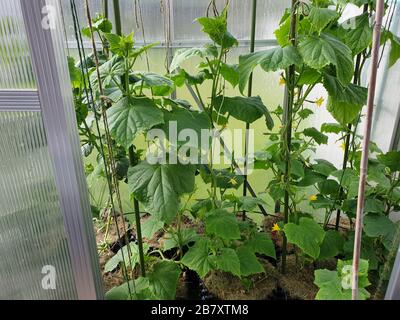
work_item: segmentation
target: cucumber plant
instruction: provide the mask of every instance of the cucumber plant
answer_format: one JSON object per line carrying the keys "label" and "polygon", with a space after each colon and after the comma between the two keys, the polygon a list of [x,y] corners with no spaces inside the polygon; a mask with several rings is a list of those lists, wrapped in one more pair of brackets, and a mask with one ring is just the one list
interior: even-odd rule
{"label": "cucumber plant", "polygon": [[[209,198],[199,200],[191,209],[191,214],[205,226],[205,232],[189,249],[181,259],[181,263],[187,267],[197,272],[200,277],[205,277],[210,271],[215,269],[231,273],[242,278],[265,271],[255,254],[259,254],[275,258],[275,250],[269,235],[258,231],[256,225],[250,221],[240,222],[236,215],[240,210],[253,210],[262,200],[248,197],[236,197],[228,191],[237,189],[243,184],[244,178],[238,172],[237,168],[233,163],[230,167],[221,169],[214,166],[213,159],[213,143],[209,147],[209,160],[207,164],[198,166],[198,170],[202,179],[209,187]],[[172,62],[170,69],[173,73],[172,77],[177,85],[184,85],[193,86],[200,104],[199,106],[207,116],[210,124],[209,129],[223,131],[231,117],[246,123],[252,123],[264,116],[267,129],[272,129],[273,121],[267,108],[262,102],[261,97],[231,97],[224,95],[228,84],[234,87],[238,85],[239,73],[236,65],[230,65],[225,62],[225,57],[233,47],[237,46],[238,42],[227,29],[227,7],[220,14],[214,17],[201,17],[196,20],[213,42],[202,47],[178,50]],[[201,60],[194,75],[182,67],[183,62],[195,57]],[[205,86],[208,80],[211,84],[211,91],[207,100],[202,95],[201,85]]]}
{"label": "cucumber plant", "polygon": [[[127,183],[131,197],[139,202],[150,217],[144,222],[129,220],[132,226],[141,224],[145,238],[150,239],[160,230],[163,234],[159,248],[133,243],[128,244],[106,263],[105,271],[111,272],[120,267],[133,272],[144,262],[146,274],[112,289],[107,295],[110,299],[173,299],[181,272],[188,267],[204,279],[213,269],[227,272],[241,278],[246,285],[253,274],[265,272],[259,257],[278,258],[270,234],[261,231],[251,219],[239,220],[240,212],[253,210],[264,203],[261,199],[235,195],[235,191],[245,183],[237,161],[226,167],[215,166],[215,143],[223,143],[221,136],[232,118],[249,124],[264,117],[268,138],[267,147],[255,153],[255,168],[272,171],[273,177],[265,187],[279,209],[283,207],[283,221],[273,228],[284,236],[281,267],[284,273],[288,242],[294,246],[295,254],[309,261],[323,260],[335,257],[352,258],[352,219],[355,213],[360,157],[360,138],[356,131],[367,96],[367,89],[361,85],[361,76],[365,63],[369,57],[372,38],[371,16],[373,12],[373,1],[363,0],[313,0],[309,2],[293,0],[291,8],[286,10],[275,33],[278,47],[241,56],[238,64],[228,64],[225,59],[239,43],[227,28],[227,7],[213,17],[201,17],[196,20],[212,42],[202,47],[177,50],[169,69],[171,73],[164,75],[137,70],[137,60],[155,44],[136,48],[133,35],[112,34],[112,24],[100,15],[93,20],[93,29],[103,44],[100,56],[100,75],[105,95],[100,94],[93,57],[85,57],[85,65],[91,69],[86,73],[69,61],[78,122],[84,155],[89,156],[95,149],[99,166],[87,169],[93,174],[102,174],[102,155],[109,151],[98,142],[100,138],[93,128],[94,123],[89,100],[85,95],[85,82],[89,82],[95,91],[94,102],[106,101],[108,121],[116,160],[118,177],[121,183]],[[397,239],[398,226],[389,219],[390,211],[398,209],[400,199],[399,152],[383,153],[371,142],[372,159],[369,169],[362,258],[366,260],[366,270],[381,272]],[[282,71],[281,81],[285,86],[285,100],[271,113],[259,96],[247,97],[243,94],[251,74],[258,65],[266,72]],[[338,286],[343,277],[343,266],[349,263],[338,260],[338,271],[317,270],[315,283],[320,289],[316,299],[348,297],[348,291]],[[328,93],[327,109],[336,121],[317,128],[306,126],[314,113],[308,104],[323,105],[324,99],[310,100],[316,86],[323,86]],[[337,141],[343,141],[344,159],[341,169],[324,159],[314,159],[314,152],[319,145],[327,144],[331,135],[336,135]],[[154,129],[164,132],[170,139],[171,123],[175,123],[177,136],[189,128],[201,136],[202,129],[213,133],[212,139],[201,145],[176,141],[149,134]],[[391,41],[390,66],[398,60],[400,40],[388,30],[384,30],[383,44]],[[165,161],[153,163],[134,145],[138,137],[144,138],[151,154],[159,155],[161,150]],[[196,99],[197,107],[184,100],[170,98],[176,87],[188,87]],[[346,6],[351,3],[364,8],[363,13],[352,19],[340,22]],[[209,197],[192,202],[196,193],[196,183],[205,183]],[[199,60],[195,75],[183,67],[190,58]],[[340,219],[343,215],[349,218],[351,229],[339,232]],[[238,89],[242,96],[226,96],[228,85]],[[316,222],[314,213],[323,211],[323,223]],[[92,37],[90,29],[84,28],[83,34]],[[166,253],[172,251],[173,255],[168,260]],[[190,227],[184,222],[188,219],[192,222]]]}
{"label": "cucumber plant", "polygon": [[[357,193],[358,174],[356,170],[359,166],[360,146],[357,131],[361,110],[367,100],[367,88],[360,85],[363,68],[371,52],[372,35],[371,16],[374,10],[374,1],[313,1],[309,3],[293,0],[291,8],[286,10],[275,33],[279,45],[275,48],[241,56],[239,66],[239,88],[243,92],[250,74],[257,65],[267,72],[283,71],[281,81],[286,86],[283,107],[279,106],[273,113],[281,123],[280,133],[271,133],[266,149],[256,154],[256,163],[258,167],[272,170],[274,176],[267,188],[271,196],[277,203],[277,208],[284,207],[284,222],[282,226],[284,239],[293,244],[308,258],[313,260],[332,257],[343,254],[345,238],[337,231],[342,210],[350,219],[355,216],[349,209],[349,204],[355,205]],[[309,98],[315,87],[322,85],[328,93],[326,108],[337,122],[322,124],[321,128],[307,127],[307,122],[314,112],[306,106],[311,103],[320,106],[324,103],[323,99],[313,100]],[[338,134],[338,141],[343,141],[344,155],[343,168],[339,169],[325,159],[313,160],[313,152],[317,146],[328,143],[329,134]],[[398,49],[399,39],[387,30],[382,30],[385,36],[382,42],[391,41],[390,67],[399,59]],[[343,12],[348,4],[353,4],[364,8],[360,15],[340,23]],[[313,209],[325,211],[322,228],[315,222],[308,212],[304,212],[304,203],[309,203]],[[331,230],[330,222],[333,211],[337,211],[335,230]],[[286,241],[283,242],[282,271],[285,272]],[[317,193],[307,198],[310,188],[314,188]],[[391,226],[386,230],[393,233],[394,223],[388,222]],[[368,201],[376,203],[375,195]],[[371,219],[367,215],[366,224]],[[347,243],[351,242],[351,233]]]}

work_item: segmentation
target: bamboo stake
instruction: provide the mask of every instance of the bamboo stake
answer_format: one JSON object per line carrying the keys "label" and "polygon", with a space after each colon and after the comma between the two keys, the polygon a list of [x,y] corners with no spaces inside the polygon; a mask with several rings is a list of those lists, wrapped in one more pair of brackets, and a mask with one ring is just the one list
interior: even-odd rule
{"label": "bamboo stake", "polygon": [[361,247],[362,226],[365,195],[365,187],[368,165],[368,156],[373,114],[373,110],[376,86],[380,44],[381,30],[384,11],[384,0],[377,0],[376,9],[376,19],[374,29],[372,53],[369,87],[367,107],[366,122],[364,130],[364,137],[362,145],[362,154],[360,168],[360,178],[358,194],[358,199],[356,221],[354,246],[353,261],[352,286],[352,300],[358,300],[358,276]]}
{"label": "bamboo stake", "polygon": [[[247,172],[248,158],[249,138],[249,134],[248,132],[250,128],[250,123],[246,123],[245,146],[245,154],[244,173],[243,196],[247,196],[247,190],[248,176]],[[251,30],[251,34],[250,53],[254,53],[255,49],[256,24],[257,4],[257,0],[253,0],[252,5],[252,13]],[[252,97],[253,77],[253,73],[251,73],[248,84],[248,97]],[[247,211],[243,210],[242,218],[244,222],[246,218],[246,212]]]}

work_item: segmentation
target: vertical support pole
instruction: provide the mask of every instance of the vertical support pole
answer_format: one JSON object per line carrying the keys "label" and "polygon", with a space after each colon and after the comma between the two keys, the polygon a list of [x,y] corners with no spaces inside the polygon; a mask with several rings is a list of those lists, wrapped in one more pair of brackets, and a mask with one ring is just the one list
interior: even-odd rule
{"label": "vertical support pole", "polygon": [[[167,65],[167,70],[168,74],[170,72],[169,67],[171,64],[174,56],[173,49],[172,45],[175,37],[174,34],[175,34],[174,25],[174,4],[173,0],[166,0],[168,8],[166,8],[168,11],[168,15],[164,18],[167,19],[166,24],[168,26],[168,30],[166,30],[166,34],[167,40],[166,38],[167,61],[168,67]],[[172,100],[173,99],[177,99],[177,95],[176,91],[174,91],[171,95]]]}
{"label": "vertical support pole", "polygon": [[361,247],[361,242],[365,192],[365,186],[368,167],[369,142],[370,142],[374,103],[377,78],[381,32],[382,23],[384,11],[384,0],[377,0],[376,9],[376,19],[374,29],[372,51],[371,67],[370,76],[368,97],[367,106],[366,122],[364,130],[364,135],[362,145],[362,154],[360,166],[360,178],[358,194],[358,198],[356,219],[355,234],[353,258],[352,281],[352,300],[358,300],[358,276]]}
{"label": "vertical support pole", "polygon": [[[34,69],[36,77],[44,126],[55,175],[55,180],[67,236],[70,255],[78,299],[92,300],[104,298],[93,230],[91,211],[81,155],[79,140],[71,90],[69,84],[68,70],[64,48],[65,39],[60,39],[63,35],[58,17],[60,13],[59,0],[20,0],[25,25]],[[47,17],[59,23],[45,28],[42,24],[42,9],[50,4],[53,8],[53,16]]]}
{"label": "vertical support pole", "polygon": [[[146,275],[146,273],[144,257],[143,242],[142,238],[141,225],[140,208],[138,200],[134,198],[134,210],[135,214],[136,232],[136,236],[138,241],[139,257],[141,270],[141,274],[144,278]],[[119,0],[113,0],[116,25],[116,33],[121,36],[122,34],[122,27]],[[134,157],[135,159],[135,154],[134,147],[132,146],[128,149],[130,164],[130,166],[133,166],[135,162]]]}
{"label": "vertical support pole", "polygon": [[116,34],[121,35],[122,33],[122,27],[120,9],[120,5],[119,0],[113,0],[113,4],[115,20],[115,24]]}
{"label": "vertical support pole", "polygon": [[109,11],[108,0],[102,0],[103,13],[104,17],[108,19],[109,15]]}
{"label": "vertical support pole", "polygon": [[[248,159],[249,139],[249,135],[250,123],[246,123],[245,142],[245,154],[244,173],[243,196],[247,196],[248,173],[247,171]],[[256,26],[257,10],[257,0],[253,0],[252,5],[252,11],[251,30],[250,49],[250,53],[254,53],[255,49]],[[251,73],[248,84],[248,97],[252,97],[253,77],[253,73]],[[242,217],[243,221],[246,219],[246,212],[244,209]]]}
{"label": "vertical support pole", "polygon": [[[290,183],[290,163],[292,136],[292,119],[295,85],[295,78],[296,66],[294,65],[290,65],[286,73],[287,74],[284,102],[284,108],[283,123],[284,127],[283,138],[284,142],[283,147],[283,155],[285,163],[285,171],[284,180],[285,184],[284,207],[284,222],[286,225],[289,221],[289,216],[290,196],[288,188]],[[292,0],[291,11],[291,18],[289,40],[293,46],[297,45],[296,37],[297,33],[297,16],[296,12],[298,3],[298,0]],[[287,240],[286,236],[284,233],[283,238],[282,263],[282,273],[284,274],[286,271]]]}

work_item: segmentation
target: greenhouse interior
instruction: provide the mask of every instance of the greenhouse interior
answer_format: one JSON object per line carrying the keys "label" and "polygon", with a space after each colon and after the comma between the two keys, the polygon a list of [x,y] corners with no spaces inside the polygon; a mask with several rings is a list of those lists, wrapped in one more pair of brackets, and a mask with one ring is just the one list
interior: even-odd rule
{"label": "greenhouse interior", "polygon": [[0,0],[0,300],[161,300],[210,302],[223,300],[400,300],[400,0]]}

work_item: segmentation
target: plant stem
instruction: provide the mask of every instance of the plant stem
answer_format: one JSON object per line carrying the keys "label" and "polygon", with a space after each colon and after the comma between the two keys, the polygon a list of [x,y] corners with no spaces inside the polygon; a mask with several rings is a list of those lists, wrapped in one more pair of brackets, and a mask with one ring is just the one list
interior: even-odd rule
{"label": "plant stem", "polygon": [[[356,129],[352,134],[352,124],[350,123],[347,127],[347,134],[345,142],[345,147],[342,167],[343,175],[345,170],[346,170],[349,159],[350,152],[350,148],[352,137],[354,138],[356,134]],[[358,85],[360,84],[361,73],[363,68],[364,64],[360,63],[362,58],[365,53],[365,49],[364,51],[358,54],[356,58],[356,62],[354,72],[353,84]],[[335,230],[338,231],[339,227],[341,214],[341,210],[337,208],[335,226]],[[342,185],[342,178],[340,182],[340,187],[338,195],[338,200],[341,201],[344,195],[344,189]],[[368,5],[364,5],[363,11],[364,13],[368,11]]]}
{"label": "plant stem", "polygon": [[[246,123],[245,142],[245,154],[244,173],[243,196],[247,196],[247,184],[248,180],[247,169],[248,160],[249,138],[249,134],[248,132],[250,128],[250,123]],[[251,34],[250,53],[253,53],[255,50],[255,46],[256,24],[257,2],[257,0],[253,0],[252,5],[252,15],[251,30]],[[252,97],[253,77],[253,73],[251,73],[248,84],[248,97]],[[243,210],[242,218],[244,222],[246,219],[246,212],[247,211]]]}
{"label": "plant stem", "polygon": [[358,194],[355,234],[353,258],[352,289],[352,300],[358,300],[358,276],[361,247],[361,242],[365,192],[365,188],[368,165],[368,159],[369,145],[371,133],[372,122],[377,76],[380,43],[382,22],[384,11],[384,0],[377,0],[376,9],[376,18],[374,30],[372,50],[371,71],[369,85],[366,120],[364,131],[364,137],[362,145],[362,152],[360,166],[360,178]]}
{"label": "plant stem", "polygon": [[[141,271],[141,275],[145,278],[146,274],[144,256],[143,243],[141,227],[141,221],[139,204],[138,200],[134,199],[134,209],[135,215],[136,231],[136,235],[138,243],[139,255]],[[135,164],[135,154],[133,146],[132,145],[129,149],[129,156],[130,166],[134,166]]]}
{"label": "plant stem", "polygon": [[[283,156],[285,163],[285,167],[284,180],[285,184],[284,207],[284,222],[286,225],[289,221],[290,193],[290,163],[291,151],[292,129],[293,103],[294,104],[295,79],[296,65],[291,65],[286,72],[286,86],[284,104],[283,124],[285,128],[283,132]],[[291,11],[291,18],[289,39],[293,46],[296,46],[297,26],[297,16],[296,12],[297,0],[292,0]],[[285,274],[286,270],[287,240],[286,236],[284,233],[283,236],[282,263],[282,273]]]}
{"label": "plant stem", "polygon": [[[135,198],[134,200],[135,221],[136,225],[136,235],[138,243],[139,259],[140,260],[141,274],[144,278],[146,275],[144,257],[143,242],[141,228],[141,221],[139,203]],[[113,0],[114,10],[116,24],[116,32],[120,37],[122,34],[122,30],[120,10],[119,0]],[[120,78],[124,88],[127,95],[129,95],[129,66],[127,70],[128,62],[128,56],[125,59],[125,77]],[[135,162],[135,156],[134,147],[132,146],[128,149],[130,166],[134,166]]]}

